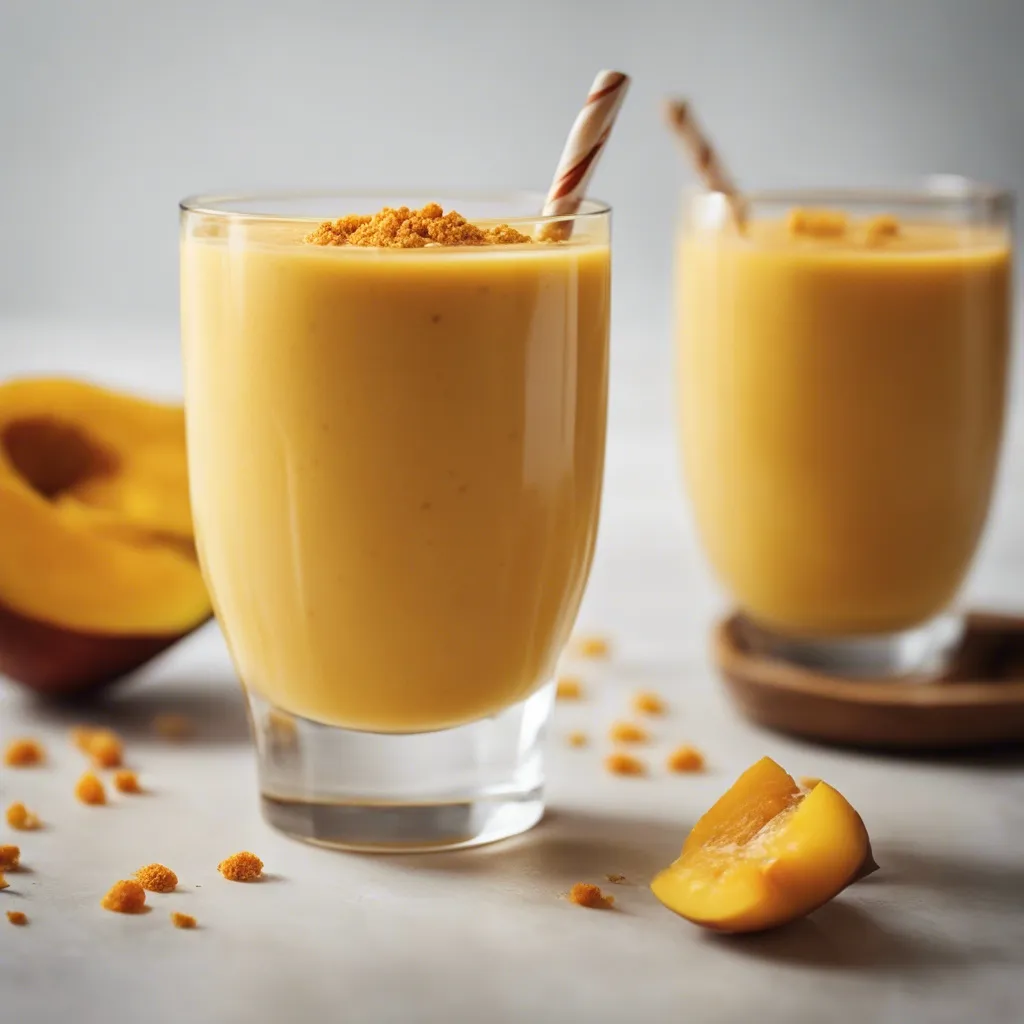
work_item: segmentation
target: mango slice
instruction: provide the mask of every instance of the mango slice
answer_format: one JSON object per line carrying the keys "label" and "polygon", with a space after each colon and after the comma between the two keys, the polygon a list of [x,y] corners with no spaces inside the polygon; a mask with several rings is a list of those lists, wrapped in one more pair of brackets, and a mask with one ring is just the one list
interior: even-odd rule
{"label": "mango slice", "polygon": [[656,897],[670,909],[694,923],[718,931],[735,933],[758,931],[776,927],[809,914],[875,867],[864,822],[842,795],[822,781],[807,793],[771,758],[763,758],[748,769],[695,825],[676,861],[656,876],[651,886]]}
{"label": "mango slice", "polygon": [[0,386],[0,672],[48,693],[67,693],[105,682],[128,672],[210,618],[211,606],[196,559],[189,501],[183,408],[150,402],[74,380],[46,378],[15,380]]}

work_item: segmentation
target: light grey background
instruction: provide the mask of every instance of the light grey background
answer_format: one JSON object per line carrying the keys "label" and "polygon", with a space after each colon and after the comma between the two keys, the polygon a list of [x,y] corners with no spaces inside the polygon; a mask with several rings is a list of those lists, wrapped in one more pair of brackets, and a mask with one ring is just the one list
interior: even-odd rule
{"label": "light grey background", "polygon": [[753,0],[442,2],[438,0],[195,2],[0,0],[0,315],[56,318],[94,326],[129,324],[143,344],[172,345],[177,306],[176,201],[186,193],[222,189],[377,186],[443,188],[546,187],[563,140],[596,68],[626,69],[635,80],[592,191],[615,206],[615,372],[612,415],[667,420],[671,242],[680,186],[690,178],[660,120],[659,101],[667,92],[689,95],[743,184],[889,183],[932,172],[956,172],[1024,188],[1024,2],[1017,0]]}

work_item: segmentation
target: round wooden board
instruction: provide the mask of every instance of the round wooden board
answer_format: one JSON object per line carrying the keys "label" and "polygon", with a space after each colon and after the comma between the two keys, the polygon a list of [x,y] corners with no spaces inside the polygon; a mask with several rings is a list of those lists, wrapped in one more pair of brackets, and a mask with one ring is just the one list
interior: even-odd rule
{"label": "round wooden board", "polygon": [[974,613],[968,616],[965,637],[951,670],[940,678],[875,681],[842,679],[756,655],[743,643],[739,617],[736,613],[718,623],[713,633],[713,656],[734,702],[747,717],[766,727],[828,743],[867,748],[934,751],[1024,743],[1024,617]]}

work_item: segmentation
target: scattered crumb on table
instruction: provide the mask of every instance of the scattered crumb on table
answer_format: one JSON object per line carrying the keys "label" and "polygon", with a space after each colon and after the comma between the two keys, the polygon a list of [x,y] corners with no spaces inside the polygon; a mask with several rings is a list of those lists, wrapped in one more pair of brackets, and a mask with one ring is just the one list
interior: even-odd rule
{"label": "scattered crumb on table", "polygon": [[192,929],[196,928],[197,924],[196,918],[191,915],[179,912],[171,912],[170,918],[175,928],[182,929]]}
{"label": "scattered crumb on table", "polygon": [[15,910],[11,911],[10,910],[6,912],[7,918],[12,925],[19,926],[27,925],[28,921],[28,917],[24,912]]}
{"label": "scattered crumb on table", "polygon": [[129,769],[121,769],[115,773],[113,780],[114,788],[122,793],[129,794],[137,794],[143,792],[136,773]]}
{"label": "scattered crumb on table", "polygon": [[141,868],[135,872],[135,879],[148,891],[160,893],[167,893],[173,891],[179,882],[175,872],[162,864],[152,863]]}
{"label": "scattered crumb on table", "polygon": [[568,676],[564,676],[559,678],[556,684],[556,699],[562,701],[573,701],[581,699],[583,694],[583,686],[582,682],[578,677]]}
{"label": "scattered crumb on table", "polygon": [[27,809],[23,803],[15,802],[8,807],[6,813],[6,821],[11,828],[22,831],[31,831],[39,828],[41,823],[37,815]]}
{"label": "scattered crumb on table", "polygon": [[3,761],[6,766],[13,767],[31,767],[41,764],[45,759],[45,751],[41,743],[37,739],[26,737],[11,739],[5,748]]}
{"label": "scattered crumb on table", "polygon": [[15,870],[19,867],[20,857],[20,849],[17,845],[6,844],[0,846],[0,870]]}
{"label": "scattered crumb on table", "polygon": [[263,862],[255,855],[247,850],[233,854],[218,864],[218,870],[225,879],[240,882],[248,882],[260,878],[263,868]]}
{"label": "scattered crumb on table", "polygon": [[79,778],[74,790],[76,798],[82,803],[90,805],[102,805],[106,803],[106,795],[104,787],[99,778],[93,772],[86,772]]}
{"label": "scattered crumb on table", "polygon": [[622,884],[627,881],[626,876],[622,874],[617,874],[613,873],[605,876],[608,881],[614,884]]}
{"label": "scattered crumb on table", "polygon": [[661,715],[665,713],[667,708],[665,701],[660,695],[652,691],[640,691],[633,695],[632,705],[634,710],[639,713],[651,715]]}
{"label": "scattered crumb on table", "polygon": [[647,770],[645,763],[634,755],[623,752],[613,752],[606,757],[604,762],[606,770],[613,774],[627,776],[644,776]]}
{"label": "scattered crumb on table", "polygon": [[587,734],[581,731],[573,731],[568,733],[566,738],[567,742],[570,747],[579,748],[586,746],[588,742]]}
{"label": "scattered crumb on table", "polygon": [[179,741],[187,738],[194,732],[193,721],[186,715],[174,712],[165,712],[155,715],[151,724],[153,732],[164,739]]}
{"label": "scattered crumb on table", "polygon": [[672,751],[667,760],[667,767],[671,772],[680,773],[689,773],[702,771],[705,765],[705,758],[695,747],[688,745],[683,745]]}
{"label": "scattered crumb on table", "polygon": [[617,743],[643,743],[648,741],[650,737],[648,732],[642,727],[628,721],[619,721],[612,724],[609,733],[610,741]]}
{"label": "scattered crumb on table", "polygon": [[101,906],[105,909],[113,912],[130,914],[141,913],[145,908],[145,890],[137,881],[129,880],[120,880],[114,884],[101,901]]}
{"label": "scattered crumb on table", "polygon": [[582,634],[575,639],[573,646],[578,655],[585,658],[601,659],[609,657],[611,647],[609,640],[600,634]]}
{"label": "scattered crumb on table", "polygon": [[567,897],[570,902],[580,906],[595,909],[610,909],[614,903],[614,897],[604,895],[599,886],[589,883],[577,882],[572,887]]}
{"label": "scattered crumb on table", "polygon": [[123,763],[123,744],[119,736],[110,729],[98,729],[92,731],[86,741],[85,751],[91,758],[96,766],[102,768],[117,768]]}

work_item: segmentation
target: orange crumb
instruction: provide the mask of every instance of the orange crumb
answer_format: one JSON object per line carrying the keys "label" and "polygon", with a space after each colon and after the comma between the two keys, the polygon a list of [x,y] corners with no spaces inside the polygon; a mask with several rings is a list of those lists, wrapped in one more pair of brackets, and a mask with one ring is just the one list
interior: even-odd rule
{"label": "orange crumb", "polygon": [[259,879],[263,868],[263,862],[251,852],[243,851],[226,858],[218,866],[218,870],[224,878],[232,881],[247,882]]}
{"label": "orange crumb", "polygon": [[113,779],[114,788],[122,793],[131,794],[137,794],[142,792],[138,777],[133,770],[123,769],[116,772]]}
{"label": "orange crumb", "polygon": [[438,203],[428,203],[416,211],[407,207],[392,208],[386,207],[374,215],[348,215],[333,221],[325,221],[304,237],[305,242],[321,246],[350,245],[376,247],[420,248],[430,246],[454,246],[500,244],[517,244],[533,241],[530,237],[504,224],[485,229],[471,223],[453,210],[446,214]]}
{"label": "orange crumb", "polygon": [[179,741],[187,738],[194,732],[192,719],[183,714],[171,712],[165,712],[155,716],[152,721],[152,729],[159,736],[165,739]]}
{"label": "orange crumb", "polygon": [[162,864],[152,863],[136,871],[134,877],[144,889],[151,892],[166,893],[173,891],[179,882],[176,873]]}
{"label": "orange crumb", "polygon": [[581,680],[577,677],[565,676],[558,679],[556,686],[556,700],[570,701],[579,700],[583,694],[583,685]]}
{"label": "orange crumb", "polygon": [[869,246],[877,245],[899,235],[899,221],[891,215],[879,215],[869,220],[866,225],[866,241]]}
{"label": "orange crumb", "polygon": [[668,756],[667,765],[670,772],[682,773],[699,772],[705,767],[705,758],[697,749],[689,745],[682,745],[675,750]]}
{"label": "orange crumb", "polygon": [[20,848],[15,845],[0,845],[0,870],[15,870],[19,867],[20,857]]}
{"label": "orange crumb", "polygon": [[72,727],[70,731],[69,736],[73,745],[80,750],[87,753],[89,744],[93,736],[97,730],[91,726],[80,725]]}
{"label": "orange crumb", "polygon": [[622,884],[627,881],[626,876],[621,874],[607,874],[605,879],[614,884]]}
{"label": "orange crumb", "polygon": [[93,772],[85,772],[75,785],[75,795],[80,802],[91,805],[102,805],[106,803],[106,794],[103,784]]}
{"label": "orange crumb", "polygon": [[799,778],[799,783],[802,788],[806,790],[811,790],[821,782],[820,778],[809,776],[803,776]]}
{"label": "orange crumb", "polygon": [[123,759],[123,744],[119,736],[110,729],[99,729],[92,732],[87,739],[85,749],[97,767],[106,768],[115,768],[121,766]]}
{"label": "orange crumb", "polygon": [[588,743],[588,737],[583,731],[573,731],[568,734],[566,738],[569,746],[576,748],[580,748],[586,746]]}
{"label": "orange crumb", "polygon": [[11,767],[28,767],[37,765],[45,761],[45,751],[40,742],[32,738],[17,738],[9,741],[4,754],[4,764]]}
{"label": "orange crumb", "polygon": [[195,917],[191,915],[179,912],[172,912],[170,918],[175,928],[182,929],[195,929],[198,925]]}
{"label": "orange crumb", "polygon": [[27,924],[28,920],[27,916],[23,911],[7,911],[6,916],[11,924],[17,926],[23,926]]}
{"label": "orange crumb", "polygon": [[145,890],[138,882],[130,880],[120,880],[113,885],[101,902],[103,908],[113,912],[132,914],[142,912],[145,908]]}
{"label": "orange crumb", "polygon": [[591,635],[582,635],[575,640],[575,650],[581,657],[599,659],[608,657],[610,653],[610,642],[602,636],[595,634]]}
{"label": "orange crumb", "polygon": [[646,774],[646,765],[642,760],[630,754],[622,752],[614,752],[607,756],[604,763],[607,770],[612,774],[628,776],[641,776]]}
{"label": "orange crumb", "polygon": [[89,745],[92,741],[92,737],[101,730],[91,725],[74,725],[70,733],[72,743],[84,754],[89,754]]}
{"label": "orange crumb", "polygon": [[634,695],[632,703],[633,709],[639,713],[653,715],[663,715],[666,711],[666,705],[664,700],[656,693],[649,691],[640,691]]}
{"label": "orange crumb", "polygon": [[572,887],[567,897],[569,901],[583,907],[598,909],[611,909],[614,903],[614,897],[604,895],[599,886],[589,883],[577,882]]}
{"label": "orange crumb", "polygon": [[816,238],[836,238],[845,234],[848,224],[847,216],[843,212],[817,209],[792,209],[787,217],[787,231],[792,236],[804,236]]}
{"label": "orange crumb", "polygon": [[621,743],[643,743],[649,741],[649,735],[645,729],[632,723],[624,721],[619,721],[612,724],[609,733],[609,737],[612,742]]}
{"label": "orange crumb", "polygon": [[26,831],[38,829],[41,823],[37,815],[27,809],[23,803],[15,802],[10,805],[6,812],[6,819],[9,826],[15,830]]}
{"label": "orange crumb", "polygon": [[6,879],[3,873],[0,871],[0,890],[8,888],[9,884]]}

